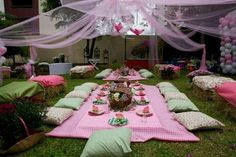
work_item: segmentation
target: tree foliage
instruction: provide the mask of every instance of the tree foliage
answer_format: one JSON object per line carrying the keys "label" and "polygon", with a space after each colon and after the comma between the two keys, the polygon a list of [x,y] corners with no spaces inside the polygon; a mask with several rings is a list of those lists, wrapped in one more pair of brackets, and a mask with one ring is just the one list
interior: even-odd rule
{"label": "tree foliage", "polygon": [[43,10],[41,11],[45,12],[49,11],[60,6],[61,5],[60,0],[41,0],[42,1],[41,4],[42,8],[43,6]]}

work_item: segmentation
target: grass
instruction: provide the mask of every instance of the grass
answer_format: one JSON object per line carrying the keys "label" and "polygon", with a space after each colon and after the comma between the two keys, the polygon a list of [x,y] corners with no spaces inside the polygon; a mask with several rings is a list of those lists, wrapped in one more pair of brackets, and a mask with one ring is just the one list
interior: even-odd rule
{"label": "grass", "polygon": [[[171,81],[180,91],[185,93],[196,105],[200,110],[200,111],[209,115],[221,121],[227,126],[222,130],[197,131],[193,133],[200,138],[200,142],[170,142],[155,140],[151,140],[147,142],[143,143],[132,143],[131,146],[133,152],[128,156],[133,157],[184,157],[188,156],[199,157],[205,156],[210,157],[236,157],[236,122],[228,117],[224,116],[220,111],[217,111],[215,103],[212,101],[206,101],[194,96],[191,87],[189,80],[185,76],[187,71],[183,71],[180,78]],[[46,138],[37,145],[31,149],[27,151],[17,154],[10,156],[15,157],[72,157],[80,155],[85,145],[87,140],[81,139],[57,138]],[[73,87],[82,83],[90,81],[99,83],[100,84],[105,83],[101,80],[96,80],[92,78],[86,79],[70,79],[69,76],[64,76],[67,81],[67,87],[66,92],[48,101],[48,105],[52,105],[56,102],[67,93],[74,89]],[[147,84],[154,85],[162,80],[158,78],[153,78],[141,82]],[[47,126],[43,126],[45,131],[49,131],[53,129],[53,127]],[[8,79],[10,80],[5,80],[4,84],[14,81],[17,81],[17,79]]]}

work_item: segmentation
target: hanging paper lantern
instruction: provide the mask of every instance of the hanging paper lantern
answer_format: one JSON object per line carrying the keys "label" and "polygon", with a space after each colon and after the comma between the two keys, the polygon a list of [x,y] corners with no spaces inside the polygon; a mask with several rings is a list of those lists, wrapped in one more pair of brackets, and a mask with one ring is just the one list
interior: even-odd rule
{"label": "hanging paper lantern", "polygon": [[131,28],[130,31],[134,33],[136,35],[141,35],[139,34],[143,33],[144,29],[138,29],[134,28],[136,29]]}
{"label": "hanging paper lantern", "polygon": [[7,49],[6,47],[2,46],[0,46],[0,56],[1,56],[6,53]]}

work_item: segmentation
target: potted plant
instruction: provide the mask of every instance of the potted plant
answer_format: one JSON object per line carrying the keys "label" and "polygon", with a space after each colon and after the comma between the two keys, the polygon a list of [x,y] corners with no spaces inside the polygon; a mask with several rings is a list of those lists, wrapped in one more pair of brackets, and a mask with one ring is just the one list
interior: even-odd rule
{"label": "potted plant", "polygon": [[159,68],[162,80],[163,79],[173,79],[175,74],[174,67],[173,65],[164,65]]}
{"label": "potted plant", "polygon": [[0,137],[2,142],[1,149],[0,153],[3,154],[20,152],[30,148],[34,145],[39,142],[39,141],[43,136],[44,138],[44,134],[42,131],[38,131],[35,129],[40,127],[42,123],[42,119],[43,119],[46,113],[46,106],[41,104],[37,104],[26,100],[27,101],[25,101],[20,100],[9,104],[0,104],[0,129],[1,127],[0,133]]}
{"label": "potted plant", "polygon": [[59,57],[55,56],[57,57],[53,57],[53,62],[55,63],[59,63],[60,61]]}

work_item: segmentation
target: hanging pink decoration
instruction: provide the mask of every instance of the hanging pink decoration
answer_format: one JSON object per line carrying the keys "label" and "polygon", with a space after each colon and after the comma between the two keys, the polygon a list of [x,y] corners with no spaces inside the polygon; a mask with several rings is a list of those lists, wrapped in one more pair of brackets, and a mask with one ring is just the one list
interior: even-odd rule
{"label": "hanging pink decoration", "polygon": [[135,29],[137,28],[133,29],[131,27],[130,31],[134,33],[135,35],[139,35],[143,33],[144,29]]}
{"label": "hanging pink decoration", "polygon": [[124,26],[120,23],[116,24],[114,26],[117,32],[121,32],[120,31],[123,27]]}
{"label": "hanging pink decoration", "polygon": [[2,46],[0,48],[0,56],[1,56],[6,53],[7,49],[6,47]]}

